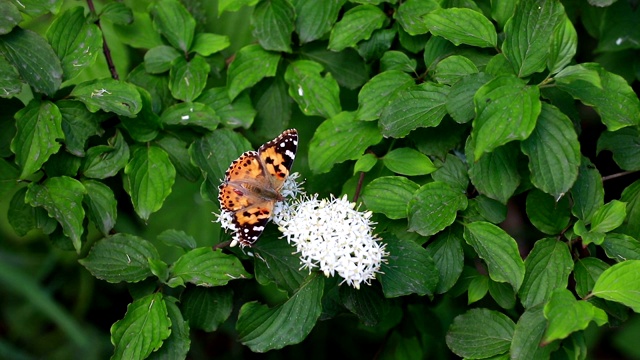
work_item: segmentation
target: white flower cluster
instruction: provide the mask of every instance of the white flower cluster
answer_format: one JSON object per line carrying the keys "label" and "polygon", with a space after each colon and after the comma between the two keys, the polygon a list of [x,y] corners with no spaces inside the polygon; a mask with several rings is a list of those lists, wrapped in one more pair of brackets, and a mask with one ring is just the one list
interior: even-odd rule
{"label": "white flower cluster", "polygon": [[290,205],[288,216],[281,217],[273,221],[278,225],[289,243],[293,243],[296,247],[296,253],[299,253],[303,267],[311,270],[317,268],[328,277],[337,274],[342,277],[347,284],[358,289],[361,283],[369,285],[376,273],[380,272],[380,265],[388,254],[384,250],[384,246],[373,233],[373,224],[370,219],[372,212],[360,212],[355,208],[355,204],[348,201],[345,197],[318,200],[316,196],[299,200]]}
{"label": "white flower cluster", "polygon": [[[294,173],[289,176],[280,192],[286,200],[275,203],[272,219],[289,243],[295,246],[303,268],[311,270],[317,268],[324,273],[326,277],[335,276],[336,272],[349,285],[359,289],[361,283],[369,284],[380,271],[381,264],[389,254],[385,251],[385,247],[373,233],[373,222],[371,222],[371,212],[361,212],[357,210],[355,204],[348,201],[346,197],[317,200],[317,195],[308,198],[297,180],[300,174]],[[224,230],[236,231],[236,227],[233,223],[233,212],[221,211],[216,220]],[[234,234],[233,246],[239,243]]]}

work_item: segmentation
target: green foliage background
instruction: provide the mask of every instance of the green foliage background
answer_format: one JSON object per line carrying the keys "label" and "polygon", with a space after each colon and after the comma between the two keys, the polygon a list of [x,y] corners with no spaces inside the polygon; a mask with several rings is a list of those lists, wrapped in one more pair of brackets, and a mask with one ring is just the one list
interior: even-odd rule
{"label": "green foliage background", "polygon": [[[640,13],[634,0],[476,0],[354,0],[86,1],[0,0],[0,137],[0,357],[5,358],[226,358],[326,358],[336,355],[367,358],[639,358],[634,341],[640,335],[640,181],[638,80],[640,76]],[[252,249],[211,249],[229,239],[213,221],[219,182],[231,161],[289,128],[298,128],[301,143],[293,170],[302,173],[308,193],[346,195],[374,214],[378,233],[390,254],[374,284],[355,290],[334,279],[299,269],[299,258],[271,225]]]}

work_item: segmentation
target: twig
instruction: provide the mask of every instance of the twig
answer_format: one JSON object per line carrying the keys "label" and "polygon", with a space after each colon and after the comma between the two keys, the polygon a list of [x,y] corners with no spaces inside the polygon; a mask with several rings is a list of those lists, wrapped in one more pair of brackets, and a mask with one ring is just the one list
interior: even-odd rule
{"label": "twig", "polygon": [[358,181],[354,196],[353,202],[356,203],[357,203],[362,186],[363,182],[364,182],[365,172],[360,172],[359,180]]}
{"label": "twig", "polygon": [[[111,56],[110,50],[100,23],[99,16],[95,22],[99,29],[102,35],[103,41],[103,52],[105,56],[112,78],[119,81],[119,76],[116,69],[115,65]],[[95,7],[92,0],[86,0],[91,13],[95,15],[96,14]]]}
{"label": "twig", "polygon": [[626,172],[622,172],[605,176],[601,177],[603,182],[608,180],[634,173],[634,171],[624,171]]}

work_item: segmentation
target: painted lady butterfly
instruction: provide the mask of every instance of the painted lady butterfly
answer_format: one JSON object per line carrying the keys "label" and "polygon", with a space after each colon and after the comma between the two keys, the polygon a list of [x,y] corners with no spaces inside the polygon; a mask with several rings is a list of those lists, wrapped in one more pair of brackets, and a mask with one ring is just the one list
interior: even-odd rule
{"label": "painted lady butterfly", "polygon": [[219,200],[222,211],[231,212],[236,231],[234,239],[244,246],[250,246],[257,241],[271,217],[275,203],[283,199],[280,191],[289,174],[296,154],[298,142],[298,135],[297,130],[291,129],[285,131],[275,139],[264,144],[256,151],[250,151],[246,152],[233,162],[226,172],[223,183],[219,187]]}

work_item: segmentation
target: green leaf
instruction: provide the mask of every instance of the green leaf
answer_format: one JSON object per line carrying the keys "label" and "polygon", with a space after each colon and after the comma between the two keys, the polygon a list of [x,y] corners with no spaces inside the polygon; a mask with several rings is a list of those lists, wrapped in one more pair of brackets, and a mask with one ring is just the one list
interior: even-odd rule
{"label": "green leaf", "polygon": [[604,205],[604,191],[602,178],[599,172],[587,157],[582,157],[577,179],[571,190],[571,195],[573,202],[572,213],[581,220],[588,224],[596,210]]}
{"label": "green leaf", "polygon": [[348,47],[354,47],[359,41],[368,39],[372,36],[373,31],[382,27],[387,19],[386,15],[380,8],[370,5],[358,5],[345,12],[340,21],[336,23],[331,31],[328,48],[333,51],[338,52]]}
{"label": "green leaf", "polygon": [[230,315],[233,309],[233,292],[230,288],[226,287],[205,288],[201,287],[187,287],[180,298],[180,302],[184,317],[189,323],[190,327],[210,332],[216,331],[221,324],[225,322]]}
{"label": "green leaf", "polygon": [[521,149],[529,158],[529,167],[531,174],[531,182],[537,187],[557,199],[562,196],[572,187],[578,175],[580,160],[580,146],[574,126],[570,119],[554,106],[544,103],[534,129],[528,138],[521,143]]}
{"label": "green leaf", "polygon": [[170,46],[165,45],[161,45],[153,48],[146,52],[144,56],[144,67],[146,71],[151,74],[160,74],[170,70],[173,64],[181,55],[179,51]]}
{"label": "green leaf", "polygon": [[619,231],[623,232],[637,239],[640,239],[640,181],[635,181],[635,182],[623,190],[620,200],[627,203],[626,211],[627,215],[625,221]]}
{"label": "green leaf", "polygon": [[171,229],[167,229],[158,235],[158,240],[162,241],[165,245],[174,246],[186,250],[191,250],[196,248],[197,244],[195,239],[191,236],[180,230]]}
{"label": "green leaf", "polygon": [[62,82],[63,70],[59,59],[51,46],[41,35],[29,30],[24,30],[18,27],[13,29],[9,34],[0,36],[0,55],[3,55],[18,71],[23,79],[37,92],[42,93],[48,96],[53,96],[60,87]]}
{"label": "green leaf", "polygon": [[201,56],[206,57],[219,52],[229,47],[230,45],[230,41],[229,37],[225,35],[221,35],[210,33],[196,33],[193,44],[190,51],[196,53]]}
{"label": "green leaf", "polygon": [[575,289],[579,297],[584,298],[588,296],[600,275],[610,266],[601,260],[593,257],[581,258],[575,262],[573,276],[576,283]]}
{"label": "green leaf", "polygon": [[190,326],[189,322],[185,320],[179,308],[175,305],[176,299],[165,295],[165,304],[167,308],[169,319],[171,323],[171,334],[163,343],[161,348],[151,354],[147,359],[151,360],[160,359],[184,359],[189,351],[191,342],[190,335]]}
{"label": "green leaf", "polygon": [[612,132],[611,131],[603,132],[598,140],[597,147],[597,152],[599,153],[604,150],[610,151],[616,164],[621,168],[628,171],[635,171],[640,170],[640,131],[635,127],[628,127]]}
{"label": "green leaf", "polygon": [[42,101],[32,100],[27,106],[19,111],[15,115],[17,132],[10,145],[11,151],[16,154],[15,162],[20,166],[21,170],[19,178],[25,179],[40,169],[50,156],[58,152],[60,148],[61,144],[56,140],[64,138],[64,134],[61,125],[62,116],[57,106],[49,101]]}
{"label": "green leaf", "polygon": [[[640,101],[634,91],[623,78],[604,69],[599,64],[591,63],[584,63],[577,65],[569,66],[555,76],[558,88],[566,92],[586,105],[592,107],[600,116],[608,131],[615,131],[628,126],[634,126],[640,124]],[[596,74],[598,82],[587,81],[593,78],[592,74]],[[583,74],[589,75],[586,81]]]}
{"label": "green leaf", "polygon": [[592,291],[592,295],[600,298],[617,302],[630,307],[636,312],[640,312],[640,277],[637,275],[640,274],[640,260],[627,260],[614,265],[602,273],[598,279]]}
{"label": "green leaf", "polygon": [[434,240],[426,248],[427,253],[432,257],[439,274],[439,281],[435,293],[442,294],[450,290],[455,284],[462,273],[464,262],[464,255],[462,247],[463,236],[462,235],[461,227],[457,226],[451,226],[438,234]]}
{"label": "green leaf", "polygon": [[26,203],[25,198],[27,187],[24,187],[15,192],[9,203],[7,214],[7,220],[17,235],[23,238],[30,231],[38,227],[36,213],[37,208],[34,208]]}
{"label": "green leaf", "polygon": [[358,89],[370,79],[370,68],[359,54],[355,50],[350,48],[339,52],[335,52],[328,50],[319,43],[313,43],[302,48],[299,56],[303,59],[311,60],[322,65],[326,71],[332,75],[338,84],[349,89]]}
{"label": "green leaf", "polygon": [[171,270],[172,279],[169,280],[169,284],[176,283],[180,284],[186,282],[201,286],[209,287],[226,285],[230,281],[236,279],[243,279],[252,277],[244,269],[239,260],[235,256],[224,254],[221,250],[214,251],[209,247],[203,247],[194,249],[186,253],[176,260]]}
{"label": "green leaf", "polygon": [[288,65],[284,76],[285,80],[289,86],[288,92],[290,97],[297,103],[300,109],[305,115],[310,116],[316,115],[328,118],[332,117],[338,114],[341,110],[339,95],[340,90],[338,84],[331,74],[327,73],[324,77],[320,75],[323,70],[322,65],[314,61],[306,60],[297,60]]}
{"label": "green leaf", "polygon": [[236,326],[238,333],[239,341],[254,352],[264,352],[285,347],[285,346],[298,343],[305,339],[315,325],[322,311],[321,300],[323,292],[324,279],[318,274],[312,274],[306,282],[302,284],[298,291],[283,304],[270,308],[255,302],[246,303],[241,307]]}
{"label": "green leaf", "polygon": [[165,199],[171,192],[172,187],[175,181],[175,168],[169,159],[168,154],[158,146],[142,146],[135,149],[130,160],[125,167],[125,180],[128,184],[127,191],[131,197],[134,208],[136,212],[142,219],[146,221],[152,213],[160,209]]}
{"label": "green leaf", "polygon": [[251,22],[253,29],[252,34],[264,49],[274,51],[278,51],[291,52],[291,38],[294,28],[295,11],[293,6],[288,0],[263,0],[257,4],[253,11]]}
{"label": "green leaf", "polygon": [[120,41],[135,48],[148,49],[161,45],[166,44],[152,23],[151,16],[148,11],[141,12],[135,11],[133,14],[133,21],[131,24],[123,25],[114,24],[114,29]]}
{"label": "green leaf", "polygon": [[498,23],[500,28],[503,28],[506,23],[512,16],[514,14],[515,8],[518,2],[509,2],[491,0],[491,17]]}
{"label": "green leaf", "polygon": [[192,16],[178,0],[160,0],[155,3],[151,9],[151,13],[153,17],[153,23],[158,32],[162,34],[173,47],[180,50],[186,54],[191,47],[194,35],[196,23]]}
{"label": "green leaf", "polygon": [[85,258],[79,260],[80,264],[84,266],[95,277],[113,283],[117,283],[122,281],[131,282],[138,282],[147,278],[152,275],[149,265],[148,259],[159,259],[160,257],[157,250],[153,244],[139,237],[122,233],[120,233],[97,241]]}
{"label": "green leaf", "polygon": [[519,292],[519,296],[524,307],[530,308],[538,304],[544,304],[549,300],[553,291],[557,289],[566,289],[568,282],[569,276],[573,268],[573,261],[568,246],[564,243],[551,238],[547,238],[536,241],[534,247],[525,260],[525,277]]}
{"label": "green leaf", "polygon": [[472,138],[475,144],[473,160],[477,161],[485,153],[490,152],[502,145],[514,140],[523,140],[529,137],[535,127],[537,119],[541,111],[540,93],[538,86],[529,86],[523,81],[512,76],[500,76],[483,85],[475,94],[474,101],[477,115],[473,122]]}
{"label": "green leaf", "polygon": [[256,279],[259,284],[266,285],[273,282],[279,289],[286,291],[289,295],[293,295],[304,281],[310,272],[306,269],[301,268],[300,256],[293,255],[293,247],[288,242],[276,237],[272,237],[262,236],[259,242],[252,247],[252,251],[256,254],[256,260],[254,263],[254,272]]}
{"label": "green leaf", "polygon": [[337,19],[340,10],[345,2],[345,0],[332,0],[319,2],[314,0],[298,0],[293,2],[295,7],[296,21],[295,28],[298,33],[299,43],[304,44],[319,39],[330,30]]}
{"label": "green leaf", "polygon": [[401,3],[394,15],[394,17],[402,27],[408,34],[413,36],[427,33],[429,29],[423,16],[433,11],[440,8],[439,4],[433,0],[408,0]]}
{"label": "green leaf", "polygon": [[8,62],[6,58],[0,55],[0,87],[2,90],[0,97],[5,98],[10,98],[18,94],[22,91],[23,82],[16,68]]}
{"label": "green leaf", "polygon": [[576,300],[572,293],[565,288],[560,288],[553,292],[549,301],[544,307],[544,315],[548,321],[548,326],[543,339],[543,345],[552,341],[565,338],[574,332],[586,329],[591,321],[595,321],[597,325],[601,326],[608,322],[607,314],[601,309],[596,307],[589,302]]}
{"label": "green leaf", "polygon": [[478,69],[474,63],[466,57],[458,55],[454,55],[446,58],[441,61],[436,65],[433,76],[438,83],[452,85],[471,74],[478,73]]}
{"label": "green leaf", "polygon": [[640,241],[639,241],[632,237],[624,234],[609,233],[606,236],[604,241],[601,246],[605,251],[608,257],[619,262],[629,260],[640,260]]}
{"label": "green leaf", "polygon": [[506,283],[500,283],[492,281],[489,281],[489,292],[491,296],[496,302],[500,306],[504,309],[514,309],[516,302],[516,295],[510,285]]}
{"label": "green leaf", "polygon": [[409,75],[398,70],[390,70],[376,75],[363,86],[358,95],[358,101],[359,107],[355,117],[359,120],[375,120],[379,118],[383,110],[401,89],[405,89],[414,84],[413,78]]}
{"label": "green leaf", "polygon": [[87,215],[97,228],[104,236],[108,235],[115,225],[117,217],[117,203],[112,189],[100,182],[92,180],[86,180],[82,182],[86,190],[86,194],[83,201],[87,208]]}
{"label": "green leaf", "polygon": [[[526,309],[524,313],[519,318],[514,331],[510,349],[510,355],[515,359],[549,359],[551,352],[555,350],[553,345],[549,344],[544,347],[540,346],[547,324],[546,320],[543,313],[543,306],[538,306]],[[499,4],[508,3],[499,1]]]}
{"label": "green leaf", "polygon": [[128,307],[124,318],[113,324],[111,328],[111,340],[115,347],[114,354],[111,359],[143,359],[162,346],[163,341],[169,337],[171,333],[171,321],[168,316],[167,309],[163,294],[158,292],[133,301]]}
{"label": "green leaf", "polygon": [[491,279],[497,282],[508,282],[516,292],[521,288],[525,274],[525,266],[519,253],[517,244],[514,239],[503,230],[495,225],[487,222],[478,221],[466,225],[464,235],[466,242],[474,248],[479,257],[483,259],[488,264],[489,275]]}
{"label": "green leaf", "polygon": [[186,179],[194,182],[200,178],[201,174],[200,170],[192,163],[188,151],[188,143],[178,138],[167,134],[154,142],[156,144],[168,153],[171,163],[175,166],[177,173]]}
{"label": "green leaf", "polygon": [[347,286],[342,286],[338,288],[338,293],[341,304],[352,313],[357,316],[359,321],[365,326],[372,327],[377,325],[384,321],[391,310],[391,301],[385,298],[378,287],[367,286],[357,289]]}
{"label": "green leaf", "polygon": [[579,220],[574,223],[573,230],[574,234],[582,238],[581,240],[584,247],[592,243],[599,245],[603,242],[605,237],[605,233],[594,231],[589,231],[586,226],[582,220]]}
{"label": "green leaf", "polygon": [[425,175],[431,173],[436,170],[436,168],[432,161],[425,155],[411,148],[397,148],[387,153],[382,159],[385,166],[390,170],[396,173],[409,176]]}
{"label": "green leaf", "polygon": [[375,155],[370,153],[366,153],[359,158],[354,165],[354,172],[353,170],[354,175],[360,172],[368,172],[378,163],[378,159]]}
{"label": "green leaf", "polygon": [[374,123],[358,121],[354,119],[354,113],[346,112],[342,112],[324,122],[317,128],[315,133],[309,144],[309,165],[312,171],[316,173],[321,173],[328,172],[334,164],[343,162],[347,160],[356,160],[364,153],[367,148],[380,142],[382,137],[377,127]]}
{"label": "green leaf", "polygon": [[102,46],[103,40],[101,31],[96,24],[90,23],[84,15],[84,7],[73,7],[54,19],[47,32],[47,38],[60,60],[65,79],[71,79],[75,77],[86,68],[94,64],[98,55],[102,50]]}
{"label": "green leaf", "polygon": [[449,87],[427,82],[397,92],[395,97],[391,101],[384,109],[380,117],[380,126],[385,137],[391,137],[400,138],[406,136],[411,131],[420,127],[434,127],[439,124],[446,113],[445,105],[447,100],[447,95],[449,91]]}
{"label": "green leaf", "polygon": [[82,171],[85,177],[103,179],[114,176],[128,163],[130,154],[128,146],[122,134],[118,130],[113,137],[108,139],[108,145],[99,145],[88,149],[86,155]]}
{"label": "green leaf", "polygon": [[256,133],[263,135],[265,141],[277,137],[288,125],[291,119],[292,109],[292,103],[287,93],[287,87],[285,82],[283,76],[276,76],[275,78],[265,79],[252,89],[251,96],[249,104],[255,104],[255,120],[253,127]]}
{"label": "green leaf", "polygon": [[357,51],[361,58],[368,62],[379,59],[383,54],[385,52],[389,50],[395,38],[397,32],[395,28],[388,29],[381,29],[374,31],[370,39],[363,41],[358,44]]}
{"label": "green leaf", "polygon": [[278,54],[268,52],[258,45],[247,45],[238,51],[233,61],[229,66],[227,74],[227,89],[230,100],[232,100],[244,90],[253,86],[265,77],[271,77],[275,76],[281,56]]}
{"label": "green leaf", "polygon": [[365,204],[367,209],[376,213],[381,213],[391,219],[402,219],[407,217],[407,204],[410,200],[415,192],[419,189],[419,185],[404,177],[398,176],[386,176],[377,178],[370,182],[364,189],[362,193],[362,199]]}
{"label": "green leaf", "polygon": [[497,34],[492,22],[481,13],[467,8],[457,8],[441,9],[443,8],[431,11],[423,17],[427,27],[433,35],[440,36],[448,40],[457,46],[463,44],[479,47],[497,47]]}
{"label": "green leaf", "polygon": [[[518,172],[518,155],[517,144],[513,143],[499,147],[492,152],[481,157],[479,161],[470,163],[469,176],[472,183],[480,193],[485,195],[490,198],[497,200],[505,205],[511,197],[520,183],[520,176]],[[469,143],[465,151],[468,159],[472,157],[473,150]]]}
{"label": "green leaf", "polygon": [[[196,101],[207,105],[214,110],[217,115],[225,126],[233,128],[240,127],[249,128],[252,124],[253,120],[256,115],[256,111],[253,107],[250,97],[247,93],[243,93],[237,97],[232,102],[229,98],[225,89],[221,88],[212,88],[205,90],[201,96]],[[274,137],[280,133],[279,131]]]}
{"label": "green leaf", "polygon": [[576,52],[578,40],[577,32],[569,18],[563,14],[563,18],[555,30],[552,37],[549,55],[547,61],[547,67],[552,75],[557,73],[570,63]]}
{"label": "green leaf", "polygon": [[380,71],[383,72],[393,70],[397,70],[402,71],[408,73],[415,73],[417,65],[417,60],[409,58],[409,56],[403,52],[394,50],[385,52],[380,61]]}
{"label": "green leaf", "polygon": [[256,4],[259,0],[220,0],[218,4],[218,11],[219,17],[224,11],[230,12],[234,12],[240,10],[244,6],[252,6]]}
{"label": "green leaf", "polygon": [[450,327],[446,337],[447,346],[458,356],[466,358],[473,358],[477,359],[486,358],[504,353],[509,350],[511,340],[514,334],[515,325],[511,319],[505,315],[496,311],[478,308],[480,309],[472,309],[463,314],[456,317]]}
{"label": "green leaf", "polygon": [[407,230],[411,232],[416,232],[424,236],[429,236],[437,233],[453,223],[459,210],[464,210],[468,204],[465,194],[453,188],[447,184],[438,182],[433,182],[425,185],[415,192],[408,204],[409,226]]}
{"label": "green leaf", "polygon": [[467,291],[468,297],[467,304],[469,305],[474,303],[484,298],[488,291],[489,282],[489,278],[487,276],[481,275],[473,278],[469,284]]}
{"label": "green leaf", "polygon": [[127,25],[133,23],[133,13],[131,9],[126,5],[122,3],[113,2],[105,5],[100,13],[100,20],[107,20],[115,24],[122,25]]}
{"label": "green leaf", "polygon": [[86,107],[80,102],[68,100],[61,100],[56,102],[56,104],[62,116],[61,121],[62,132],[64,133],[65,150],[76,156],[85,157],[85,148],[88,138],[94,135],[102,135],[103,131],[99,124],[103,117],[104,113],[99,113],[95,114],[88,111]]}
{"label": "green leaf", "polygon": [[148,142],[153,140],[158,136],[161,125],[158,115],[153,110],[151,95],[148,91],[141,87],[136,87],[142,99],[142,108],[135,118],[124,117],[120,118],[121,123],[131,137],[138,142]]}
{"label": "green leaf", "polygon": [[551,196],[536,189],[534,189],[528,193],[526,201],[526,212],[532,224],[539,230],[544,233],[549,235],[560,234],[566,229],[569,224],[570,218],[570,205],[568,197],[563,197],[557,201]]}
{"label": "green leaf", "polygon": [[142,108],[142,100],[136,86],[126,82],[110,79],[102,79],[80,83],[71,92],[70,96],[76,98],[85,104],[91,113],[101,110],[119,115],[130,117],[134,117]]}
{"label": "green leaf", "polygon": [[182,102],[165,109],[160,118],[160,123],[171,125],[193,125],[202,127],[209,130],[215,130],[219,124],[220,120],[215,111],[208,106],[198,102]]}
{"label": "green leaf", "polygon": [[469,184],[469,177],[467,171],[467,165],[458,157],[452,154],[447,154],[443,164],[436,171],[432,173],[432,178],[437,181],[449,184],[449,185],[462,191],[466,191]]}
{"label": "green leaf", "polygon": [[229,129],[219,129],[194,141],[189,148],[189,154],[193,163],[201,169],[205,179],[202,185],[201,192],[204,198],[213,201],[217,201],[219,183],[232,161],[236,159],[245,151],[251,149],[251,144],[240,134]]}
{"label": "green leaf", "polygon": [[449,41],[442,37],[436,36],[431,36],[424,46],[424,50],[423,59],[427,69],[432,70],[434,69],[438,62],[447,57],[455,54],[458,48]]}
{"label": "green leaf", "polygon": [[0,4],[0,12],[4,15],[2,19],[0,19],[0,35],[4,35],[9,33],[12,29],[22,21],[22,17],[19,11],[15,5],[7,1],[2,1]]}
{"label": "green leaf", "polygon": [[64,2],[60,0],[51,0],[47,1],[39,0],[11,0],[21,11],[31,16],[31,17],[35,17],[46,14],[50,13],[57,14],[60,10]]}
{"label": "green leaf", "polygon": [[197,55],[188,61],[181,57],[176,60],[170,70],[169,84],[169,88],[174,98],[189,102],[195,100],[202,92],[206,84],[208,74],[210,70],[210,66],[203,57]]}
{"label": "green leaf", "polygon": [[491,75],[484,73],[477,73],[462,77],[459,81],[452,86],[449,92],[445,106],[447,111],[458,124],[467,123],[475,117],[474,96],[479,89],[493,78]]}
{"label": "green leaf", "polygon": [[42,185],[34,183],[30,185],[25,197],[26,202],[35,207],[43,207],[47,212],[50,217],[56,219],[62,227],[64,235],[71,239],[76,251],[80,253],[81,247],[81,239],[84,229],[82,224],[85,216],[84,210],[82,207],[82,199],[86,191],[82,183],[70,177],[63,176],[48,178]]}
{"label": "green leaf", "polygon": [[596,232],[605,233],[614,230],[620,226],[626,217],[626,203],[617,200],[613,200],[597,210],[592,217],[591,232]]}
{"label": "green leaf", "polygon": [[502,50],[513,66],[518,77],[523,78],[537,72],[543,71],[549,57],[550,47],[549,43],[553,36],[556,28],[561,25],[564,20],[564,9],[560,1],[532,0],[523,0],[517,4],[513,17],[506,24],[504,29],[505,37]]}

